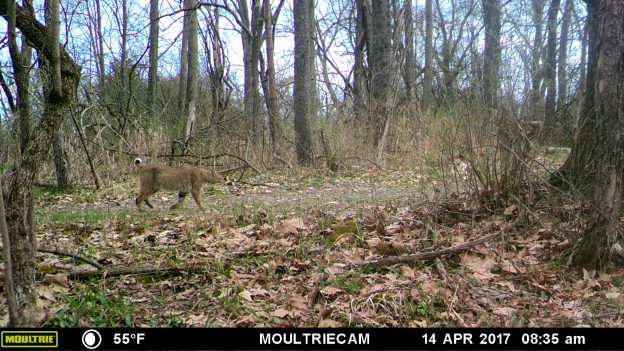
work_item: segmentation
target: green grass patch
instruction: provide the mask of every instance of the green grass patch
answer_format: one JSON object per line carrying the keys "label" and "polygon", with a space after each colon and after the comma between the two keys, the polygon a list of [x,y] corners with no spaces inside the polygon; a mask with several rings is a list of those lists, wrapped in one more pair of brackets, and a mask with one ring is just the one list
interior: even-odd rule
{"label": "green grass patch", "polygon": [[48,218],[50,222],[57,224],[70,223],[80,222],[92,224],[96,223],[105,219],[109,218],[111,212],[103,210],[94,209],[90,210],[80,211],[74,210],[66,212],[60,212],[52,214]]}
{"label": "green grass patch", "polygon": [[75,327],[84,326],[85,321],[90,325],[96,327],[131,327],[134,308],[131,304],[126,304],[123,298],[123,293],[119,290],[117,296],[109,296],[100,285],[86,285],[76,291],[75,295],[67,295],[63,297],[65,301],[62,307],[55,316],[45,322],[43,327],[52,328]]}

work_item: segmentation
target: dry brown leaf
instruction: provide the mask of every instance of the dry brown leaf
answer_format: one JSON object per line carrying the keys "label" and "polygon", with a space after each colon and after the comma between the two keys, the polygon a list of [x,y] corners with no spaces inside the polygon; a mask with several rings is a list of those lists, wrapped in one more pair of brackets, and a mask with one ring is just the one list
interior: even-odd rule
{"label": "dry brown leaf", "polygon": [[494,308],[492,312],[494,315],[506,317],[512,317],[513,315],[516,311],[514,308],[508,307],[501,307],[497,308]]}
{"label": "dry brown leaf", "polygon": [[278,234],[282,235],[293,234],[297,234],[298,230],[305,229],[303,219],[299,218],[294,218],[280,221],[274,228],[274,231]]}
{"label": "dry brown leaf", "polygon": [[283,318],[287,316],[289,314],[288,310],[287,310],[283,308],[279,308],[278,310],[274,311],[273,315],[279,318]]}
{"label": "dry brown leaf", "polygon": [[511,206],[507,207],[504,211],[504,215],[510,216],[511,215],[517,210],[517,205],[513,204]]}
{"label": "dry brown leaf", "polygon": [[240,292],[239,291],[238,296],[239,296],[246,300],[250,302],[253,302],[252,293],[248,290],[244,290]]}
{"label": "dry brown leaf", "polygon": [[338,328],[343,327],[343,324],[339,322],[329,319],[324,319],[320,321],[318,325],[319,328]]}
{"label": "dry brown leaf", "polygon": [[69,288],[68,276],[69,275],[60,273],[58,274],[48,274],[44,277],[43,282],[47,284],[54,284],[59,285],[66,288]]}
{"label": "dry brown leaf", "polygon": [[319,291],[324,296],[332,296],[342,292],[344,291],[333,286],[327,286]]}

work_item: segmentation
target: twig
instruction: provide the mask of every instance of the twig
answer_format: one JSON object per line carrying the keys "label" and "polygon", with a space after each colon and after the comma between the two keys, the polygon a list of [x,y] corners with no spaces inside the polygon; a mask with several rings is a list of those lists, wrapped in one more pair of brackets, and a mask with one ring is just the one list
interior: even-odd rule
{"label": "twig", "polygon": [[66,256],[71,257],[91,265],[101,270],[105,268],[104,267],[98,263],[94,261],[76,254],[71,253],[58,250],[59,249],[37,248],[37,251],[45,253],[48,253],[62,256]]}
{"label": "twig", "polygon": [[480,244],[501,236],[501,233],[495,233],[482,238],[452,247],[430,252],[422,252],[410,255],[385,258],[386,259],[372,260],[352,265],[358,267],[363,266],[382,267],[401,263],[412,262],[434,258],[445,255],[458,253],[466,251],[471,248]]}
{"label": "twig", "polygon": [[410,255],[385,258],[385,259],[374,260],[357,263],[350,265],[353,267],[372,266],[370,267],[380,267],[403,263],[429,259],[438,257],[449,254],[454,254],[466,251],[471,248],[482,243],[489,241],[495,238],[504,237],[513,229],[519,226],[523,222],[521,217],[519,215],[513,222],[505,226],[498,232],[472,241],[448,248],[429,252],[422,252]]}

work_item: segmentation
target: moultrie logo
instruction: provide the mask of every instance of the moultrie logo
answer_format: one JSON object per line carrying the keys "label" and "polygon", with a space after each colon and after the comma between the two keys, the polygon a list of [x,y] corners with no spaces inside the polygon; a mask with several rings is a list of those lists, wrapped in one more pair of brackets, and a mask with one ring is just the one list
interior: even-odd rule
{"label": "moultrie logo", "polygon": [[1,348],[18,348],[22,349],[26,348],[47,349],[58,348],[58,331],[46,331],[10,330],[10,331],[1,331]]}

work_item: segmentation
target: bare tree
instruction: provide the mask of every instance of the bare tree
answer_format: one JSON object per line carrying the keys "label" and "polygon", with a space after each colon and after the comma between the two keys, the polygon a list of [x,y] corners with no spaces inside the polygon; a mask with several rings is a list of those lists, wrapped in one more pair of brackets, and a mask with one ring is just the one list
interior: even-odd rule
{"label": "bare tree", "polygon": [[556,112],[556,99],[557,95],[556,88],[556,72],[557,34],[557,17],[559,12],[560,0],[552,0],[548,11],[547,30],[546,57],[544,68],[544,74],[546,86],[545,119],[544,124],[547,134],[552,135],[557,121]]}
{"label": "bare tree", "polygon": [[188,22],[189,27],[188,32],[188,58],[187,91],[187,99],[185,109],[187,111],[188,115],[185,133],[186,142],[188,143],[192,135],[196,120],[196,107],[199,72],[198,47],[198,21],[197,10],[195,6],[195,0],[187,0]]}
{"label": "bare tree", "polygon": [[254,132],[257,127],[257,119],[260,114],[261,105],[260,100],[260,94],[259,75],[258,68],[261,54],[262,34],[264,23],[261,0],[251,0],[251,17],[250,15],[247,0],[238,0],[238,7],[239,23],[242,27],[241,32],[243,50],[244,68],[244,113],[246,122],[248,122]]}
{"label": "bare tree", "polygon": [[594,109],[588,112],[594,117],[598,143],[594,145],[590,155],[595,158],[596,176],[590,181],[595,212],[593,221],[580,241],[572,259],[579,266],[590,268],[603,268],[612,258],[624,262],[620,224],[622,188],[622,178],[624,170],[624,146],[623,140],[624,122],[620,115],[624,109],[624,100],[621,95],[624,90],[624,22],[624,2],[617,0],[587,0],[588,7],[598,7],[598,30],[597,37],[599,41],[595,82],[600,82],[594,92]]}
{"label": "bare tree", "polygon": [[150,110],[151,117],[150,120],[154,120],[156,97],[156,93],[158,85],[158,65],[159,31],[159,0],[150,0],[150,21],[149,44],[149,60],[148,83],[148,106]]}
{"label": "bare tree", "polygon": [[403,76],[406,92],[406,96],[409,106],[413,107],[417,104],[416,93],[416,70],[414,42],[415,37],[414,34],[414,30],[413,9],[412,0],[405,0],[405,24],[404,38],[405,54],[405,61],[403,71]]}
{"label": "bare tree", "polygon": [[432,85],[433,81],[433,5],[432,7],[433,0],[426,0],[425,3],[425,62],[423,88],[423,107],[424,111],[428,110],[432,102],[432,97],[433,89]]}
{"label": "bare tree", "polygon": [[[35,262],[36,252],[36,239],[32,221],[28,219],[33,200],[32,193],[33,185],[40,166],[40,161],[48,156],[54,132],[60,127],[66,115],[68,106],[75,96],[80,78],[80,67],[69,56],[64,49],[60,47],[61,83],[62,94],[45,94],[43,115],[34,129],[20,160],[14,171],[9,192],[6,217],[9,236],[13,274],[18,310],[10,318],[10,325],[18,327],[34,327],[36,322]],[[13,7],[11,1],[1,1],[0,6],[0,13],[7,14],[5,18],[12,22],[11,18],[15,12],[15,25],[46,60],[53,61],[53,46],[60,46],[58,42],[51,42],[52,35],[46,26],[38,22],[32,13],[19,6]]]}
{"label": "bare tree", "polygon": [[185,108],[187,100],[186,95],[187,91],[188,61],[188,51],[189,29],[190,28],[189,21],[189,7],[190,1],[184,0],[182,7],[184,11],[183,22],[182,44],[180,54],[180,69],[179,73],[178,96],[178,112],[181,113],[186,114]]}
{"label": "bare tree", "polygon": [[552,175],[551,182],[562,188],[575,188],[584,193],[589,192],[597,175],[594,150],[597,143],[596,134],[596,116],[593,112],[595,100],[595,91],[598,48],[599,41],[598,37],[599,29],[598,13],[599,1],[586,1],[587,15],[586,19],[587,35],[587,68],[584,100],[577,128],[575,142],[569,156],[559,170]]}
{"label": "bare tree", "polygon": [[491,108],[496,108],[498,104],[497,100],[497,91],[499,83],[499,74],[501,58],[501,47],[500,43],[501,23],[501,5],[500,0],[483,0],[483,16],[485,27],[485,40],[484,57],[483,80],[483,98],[485,105]]}
{"label": "bare tree", "polygon": [[369,116],[373,130],[373,140],[375,145],[378,146],[385,144],[384,138],[389,116],[389,99],[391,96],[389,91],[393,78],[392,45],[391,41],[392,35],[391,28],[390,5],[388,0],[372,0],[372,6],[371,10],[372,18],[371,24],[373,29],[370,33],[370,37],[371,45],[368,49],[368,53],[372,78],[371,81],[371,115]]}
{"label": "bare tree", "polygon": [[534,25],[534,38],[531,53],[531,103],[534,109],[534,113],[537,113],[536,106],[543,104],[543,97],[541,93],[542,89],[541,88],[542,74],[543,72],[541,63],[543,44],[543,13],[546,0],[531,0],[532,8],[532,18]]}
{"label": "bare tree", "polygon": [[[266,84],[265,94],[268,116],[269,130],[271,141],[272,152],[276,153],[277,128],[278,130],[277,121],[279,108],[278,104],[275,73],[274,54],[273,17],[270,0],[263,0],[263,10],[265,26],[266,56],[266,64],[267,68],[266,73]],[[281,0],[278,9],[282,6],[284,0]]]}
{"label": "bare tree", "polygon": [[354,111],[357,116],[363,115],[363,113],[367,99],[367,79],[365,63],[365,49],[368,41],[367,26],[368,9],[366,0],[356,0],[355,3],[356,8],[355,29],[354,57],[353,76],[353,97]]}
{"label": "bare tree", "polygon": [[315,82],[314,57],[314,43],[313,39],[314,31],[314,0],[294,0],[295,55],[295,63],[293,100],[295,139],[295,146],[299,165],[309,165],[312,161],[312,142],[310,124],[314,112]]}
{"label": "bare tree", "polygon": [[[53,139],[53,157],[57,181],[57,187],[60,189],[67,189],[70,187],[69,174],[64,153],[64,143],[62,129],[58,129],[54,134]],[[47,68],[48,81],[46,93],[62,96],[61,83],[60,50],[58,45],[53,45],[51,48],[52,55],[50,60],[43,65]],[[45,14],[46,24],[52,36],[51,42],[60,43],[60,29],[59,4],[59,0],[46,0],[45,9]]]}
{"label": "bare tree", "polygon": [[560,43],[559,48],[557,75],[558,86],[557,111],[562,115],[561,121],[565,122],[564,129],[568,131],[571,129],[571,121],[569,121],[564,117],[568,115],[566,111],[567,100],[568,80],[567,62],[568,56],[568,46],[570,26],[571,22],[574,3],[573,0],[566,0],[561,27]]}

